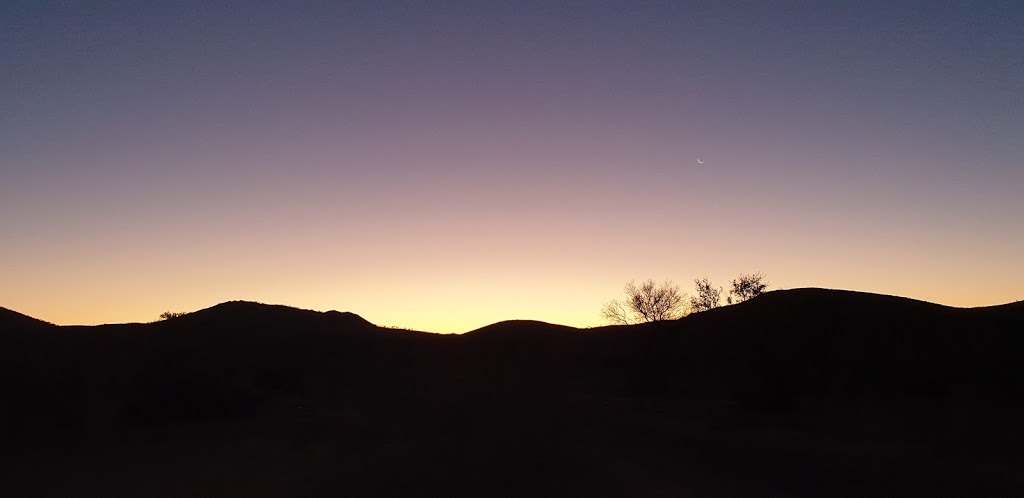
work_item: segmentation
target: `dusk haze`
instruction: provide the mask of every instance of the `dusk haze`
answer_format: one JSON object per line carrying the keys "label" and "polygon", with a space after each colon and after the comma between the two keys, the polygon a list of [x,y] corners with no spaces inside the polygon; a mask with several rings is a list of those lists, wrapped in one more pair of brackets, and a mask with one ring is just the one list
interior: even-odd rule
{"label": "dusk haze", "polygon": [[0,13],[0,306],[63,326],[151,321],[166,311],[190,312],[235,299],[356,313],[375,324],[442,333],[466,332],[501,320],[528,319],[579,327],[603,325],[599,307],[632,280],[670,279],[692,294],[692,281],[705,276],[722,287],[741,273],[764,272],[774,289],[821,287],[901,296],[957,307],[1000,305],[1024,297],[1024,2],[956,2],[491,2],[193,2],[175,2],[2,2]]}

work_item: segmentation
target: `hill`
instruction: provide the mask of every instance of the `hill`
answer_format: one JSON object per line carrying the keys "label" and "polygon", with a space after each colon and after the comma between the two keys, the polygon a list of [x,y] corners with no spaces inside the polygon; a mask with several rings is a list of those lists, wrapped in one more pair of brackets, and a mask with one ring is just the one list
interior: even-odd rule
{"label": "hill", "polygon": [[306,310],[280,305],[273,305],[244,301],[230,301],[172,319],[176,326],[183,327],[221,328],[226,327],[248,327],[271,328],[279,327],[304,328],[321,326],[351,329],[374,329],[374,325],[354,313],[333,311],[321,312]]}
{"label": "hill", "polygon": [[230,494],[234,495],[489,496],[822,495],[845,494],[1013,494],[1024,486],[1024,432],[1017,423],[1024,412],[1024,376],[1017,362],[1024,352],[1024,303],[964,310],[890,296],[820,289],[773,291],[750,301],[668,322],[584,330],[532,321],[504,321],[461,335],[440,335],[379,328],[355,315],[233,301],[158,323],[79,327],[41,327],[0,335],[0,434],[2,438],[0,494],[65,495]]}
{"label": "hill", "polygon": [[20,313],[4,308],[0,307],[0,330],[27,329],[32,329],[54,327],[51,323],[36,319]]}
{"label": "hill", "polygon": [[1012,305],[970,309],[953,308],[909,299],[856,292],[814,289],[775,291],[741,304],[685,317],[672,323],[660,324],[632,339],[645,341],[647,361],[654,364],[686,364],[700,370],[702,378],[731,382],[736,389],[772,389],[772,395],[829,396],[860,394],[872,396],[906,396],[955,390],[1016,398],[1024,393],[1024,383],[1019,382],[1015,358],[1024,348],[1024,307]]}

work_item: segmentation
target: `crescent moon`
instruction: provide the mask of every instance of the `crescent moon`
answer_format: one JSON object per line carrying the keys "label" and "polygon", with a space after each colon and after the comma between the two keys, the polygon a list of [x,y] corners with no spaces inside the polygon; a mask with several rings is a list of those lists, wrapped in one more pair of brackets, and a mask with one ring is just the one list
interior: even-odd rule
{"label": "crescent moon", "polygon": [[697,161],[699,164],[703,164],[705,163],[698,158]]}

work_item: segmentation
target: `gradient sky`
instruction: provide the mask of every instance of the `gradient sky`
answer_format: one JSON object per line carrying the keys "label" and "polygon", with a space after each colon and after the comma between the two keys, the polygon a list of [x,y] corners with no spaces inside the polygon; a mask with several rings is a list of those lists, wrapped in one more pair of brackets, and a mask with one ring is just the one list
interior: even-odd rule
{"label": "gradient sky", "polygon": [[692,279],[706,275],[721,285],[741,273],[764,271],[774,288],[814,286],[894,294],[956,306],[998,305],[1024,296],[1024,1],[738,2],[547,1],[231,2],[182,0],[172,2],[7,0],[0,10],[0,305],[62,325],[152,321],[164,310],[190,311],[237,299],[358,313],[374,323],[440,332],[462,332],[500,320],[526,318],[578,326],[601,325],[599,309],[631,279],[670,278],[692,292]]}

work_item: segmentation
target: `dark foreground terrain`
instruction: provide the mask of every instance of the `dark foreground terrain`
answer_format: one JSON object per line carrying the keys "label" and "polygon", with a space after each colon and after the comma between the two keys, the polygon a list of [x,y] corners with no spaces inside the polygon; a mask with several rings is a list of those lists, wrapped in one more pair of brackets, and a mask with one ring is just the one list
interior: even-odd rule
{"label": "dark foreground terrain", "polygon": [[1024,495],[1024,302],[987,308],[955,309],[901,298],[840,291],[805,289],[769,293],[748,302],[660,324],[581,330],[535,322],[504,322],[456,337],[379,328],[353,315],[234,301],[159,323],[59,328],[0,308],[0,495],[155,496],[335,495],[340,496],[627,496]]}

